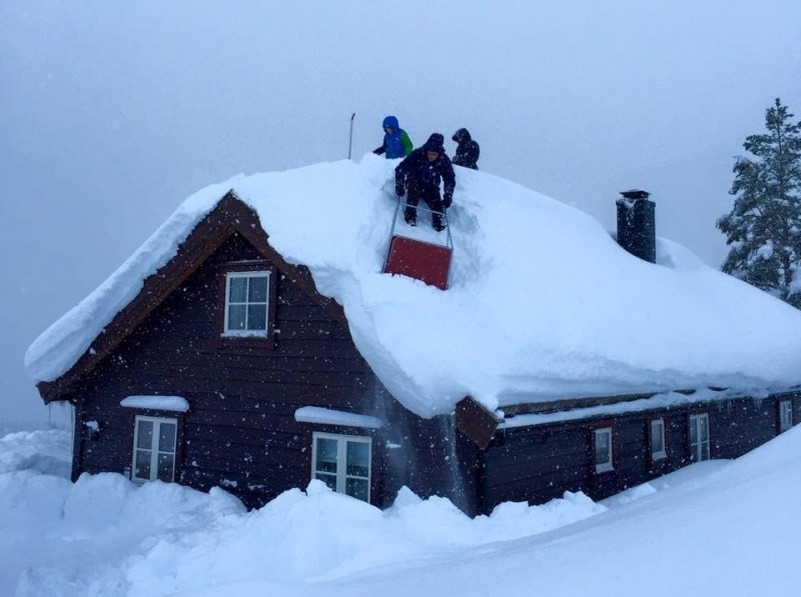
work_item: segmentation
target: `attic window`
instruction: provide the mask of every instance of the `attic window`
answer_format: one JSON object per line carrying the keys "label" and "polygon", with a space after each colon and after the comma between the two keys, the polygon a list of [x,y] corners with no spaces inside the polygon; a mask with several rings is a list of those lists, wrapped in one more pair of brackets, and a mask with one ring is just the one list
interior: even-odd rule
{"label": "attic window", "polygon": [[226,278],[224,336],[236,336],[255,337],[267,335],[269,318],[268,314],[271,271],[251,271],[249,272],[228,272]]}

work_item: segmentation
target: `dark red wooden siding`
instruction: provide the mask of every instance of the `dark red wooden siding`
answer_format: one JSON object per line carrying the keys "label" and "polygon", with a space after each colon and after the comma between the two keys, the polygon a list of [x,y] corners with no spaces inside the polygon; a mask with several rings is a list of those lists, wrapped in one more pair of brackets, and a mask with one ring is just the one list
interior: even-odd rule
{"label": "dark red wooden siding", "polygon": [[[221,290],[226,271],[238,271],[241,267],[229,263],[262,259],[261,254],[239,236],[235,234],[83,380],[81,420],[98,420],[101,430],[98,439],[82,441],[82,469],[91,472],[111,470],[121,472],[130,465],[134,415],[137,411],[118,406],[125,396],[159,394],[184,396],[191,404],[180,431],[184,450],[178,469],[182,482],[203,489],[223,483],[250,503],[261,502],[288,488],[307,485],[310,472],[311,426],[294,422],[294,410],[308,404],[375,416],[388,396],[354,346],[347,331],[294,282],[279,271],[275,277],[276,291],[275,320],[277,341],[221,338],[223,300]],[[371,435],[365,430],[337,429],[357,435]]]}
{"label": "dark red wooden siding", "polygon": [[[316,431],[373,437],[373,503],[388,506],[404,484],[421,495],[450,495],[467,510],[475,509],[477,479],[477,451],[452,430],[451,417],[422,419],[405,410],[391,397],[358,352],[346,327],[280,270],[276,270],[275,340],[221,338],[224,302],[223,285],[226,271],[240,271],[243,261],[261,260],[259,266],[272,267],[252,245],[236,234],[227,241],[82,380],[76,394],[80,401],[75,473],[122,472],[131,464],[134,420],[136,413],[169,417],[175,414],[119,407],[120,400],[131,395],[180,395],[188,400],[192,408],[179,418],[180,451],[175,480],[202,490],[221,485],[251,506],[260,505],[288,488],[307,486],[310,477],[312,432]],[[297,423],[293,417],[297,408],[311,405],[376,416],[388,423],[379,431]],[[94,440],[89,435],[86,421],[97,421],[101,431]]]}
{"label": "dark red wooden siding", "polygon": [[[603,499],[628,488],[690,464],[689,453],[688,420],[692,413],[709,413],[711,440],[711,458],[737,458],[778,435],[778,401],[785,399],[793,400],[794,422],[798,423],[801,400],[788,395],[760,399],[745,398],[697,405],[692,407],[629,414],[597,420],[585,420],[503,430],[498,432],[484,455],[485,471],[485,492],[484,509],[487,513],[496,505],[508,500],[541,503],[561,497],[565,491],[582,491],[594,499]],[[614,470],[596,474],[594,467],[593,428],[613,427]],[[650,453],[650,420],[659,417],[665,419],[665,441],[667,458],[653,462]]]}

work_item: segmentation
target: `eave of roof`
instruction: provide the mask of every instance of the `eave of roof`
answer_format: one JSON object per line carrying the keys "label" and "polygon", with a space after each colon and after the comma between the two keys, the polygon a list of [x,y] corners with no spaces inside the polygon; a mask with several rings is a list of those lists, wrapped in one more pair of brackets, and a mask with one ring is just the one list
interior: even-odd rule
{"label": "eave of roof", "polygon": [[180,245],[177,254],[166,264],[145,280],[142,288],[133,300],[119,312],[68,370],[53,381],[40,381],[36,386],[45,404],[55,400],[77,400],[72,394],[77,381],[92,370],[177,288],[216,250],[233,234],[238,233],[246,239],[282,271],[300,286],[333,317],[347,329],[347,321],[341,306],[333,300],[319,294],[310,273],[305,267],[290,264],[271,247],[255,211],[239,199],[233,191],[229,191],[197,225]]}

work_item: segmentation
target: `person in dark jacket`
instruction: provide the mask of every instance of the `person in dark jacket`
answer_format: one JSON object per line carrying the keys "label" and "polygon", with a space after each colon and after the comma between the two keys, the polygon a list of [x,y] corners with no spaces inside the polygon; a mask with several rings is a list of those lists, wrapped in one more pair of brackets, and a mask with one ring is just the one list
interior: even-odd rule
{"label": "person in dark jacket", "polygon": [[388,159],[392,159],[401,158],[409,155],[413,149],[413,145],[407,133],[399,127],[398,119],[394,116],[385,116],[382,125],[385,132],[382,146],[375,149],[373,153],[379,155],[384,155]]}
{"label": "person in dark jacket", "polygon": [[[423,146],[414,150],[395,168],[396,178],[396,194],[401,198],[408,192],[405,211],[405,221],[412,226],[416,225],[418,202],[423,199],[432,212],[432,226],[437,231],[444,230],[443,214],[445,209],[451,206],[455,184],[455,174],[449,158],[445,153],[443,145],[444,137],[438,133],[433,133]],[[443,194],[440,198],[440,182],[443,182]]]}
{"label": "person in dark jacket", "polygon": [[477,162],[479,158],[480,152],[479,144],[471,138],[469,131],[465,128],[460,128],[454,134],[452,138],[458,145],[452,163],[456,165],[477,170]]}

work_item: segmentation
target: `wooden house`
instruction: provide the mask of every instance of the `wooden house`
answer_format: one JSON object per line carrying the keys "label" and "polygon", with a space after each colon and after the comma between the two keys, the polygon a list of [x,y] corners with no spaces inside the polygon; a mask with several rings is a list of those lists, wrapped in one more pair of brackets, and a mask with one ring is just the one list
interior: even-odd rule
{"label": "wooden house", "polygon": [[116,471],[139,483],[158,479],[206,490],[217,485],[239,497],[248,507],[258,507],[287,489],[305,486],[316,477],[338,491],[384,508],[391,504],[402,485],[422,496],[444,495],[469,514],[486,513],[501,502],[512,500],[541,503],[579,489],[596,500],[700,460],[737,457],[791,426],[801,415],[801,399],[788,387],[753,395],[734,388],[675,388],[677,392],[626,393],[528,401],[525,396],[507,398],[496,410],[465,393],[448,412],[426,416],[405,407],[359,351],[342,305],[320,293],[308,268],[288,261],[274,248],[254,209],[230,191],[194,225],[173,256],[147,277],[137,291],[57,378],[37,383],[43,401],[70,401],[76,409],[72,476]]}

